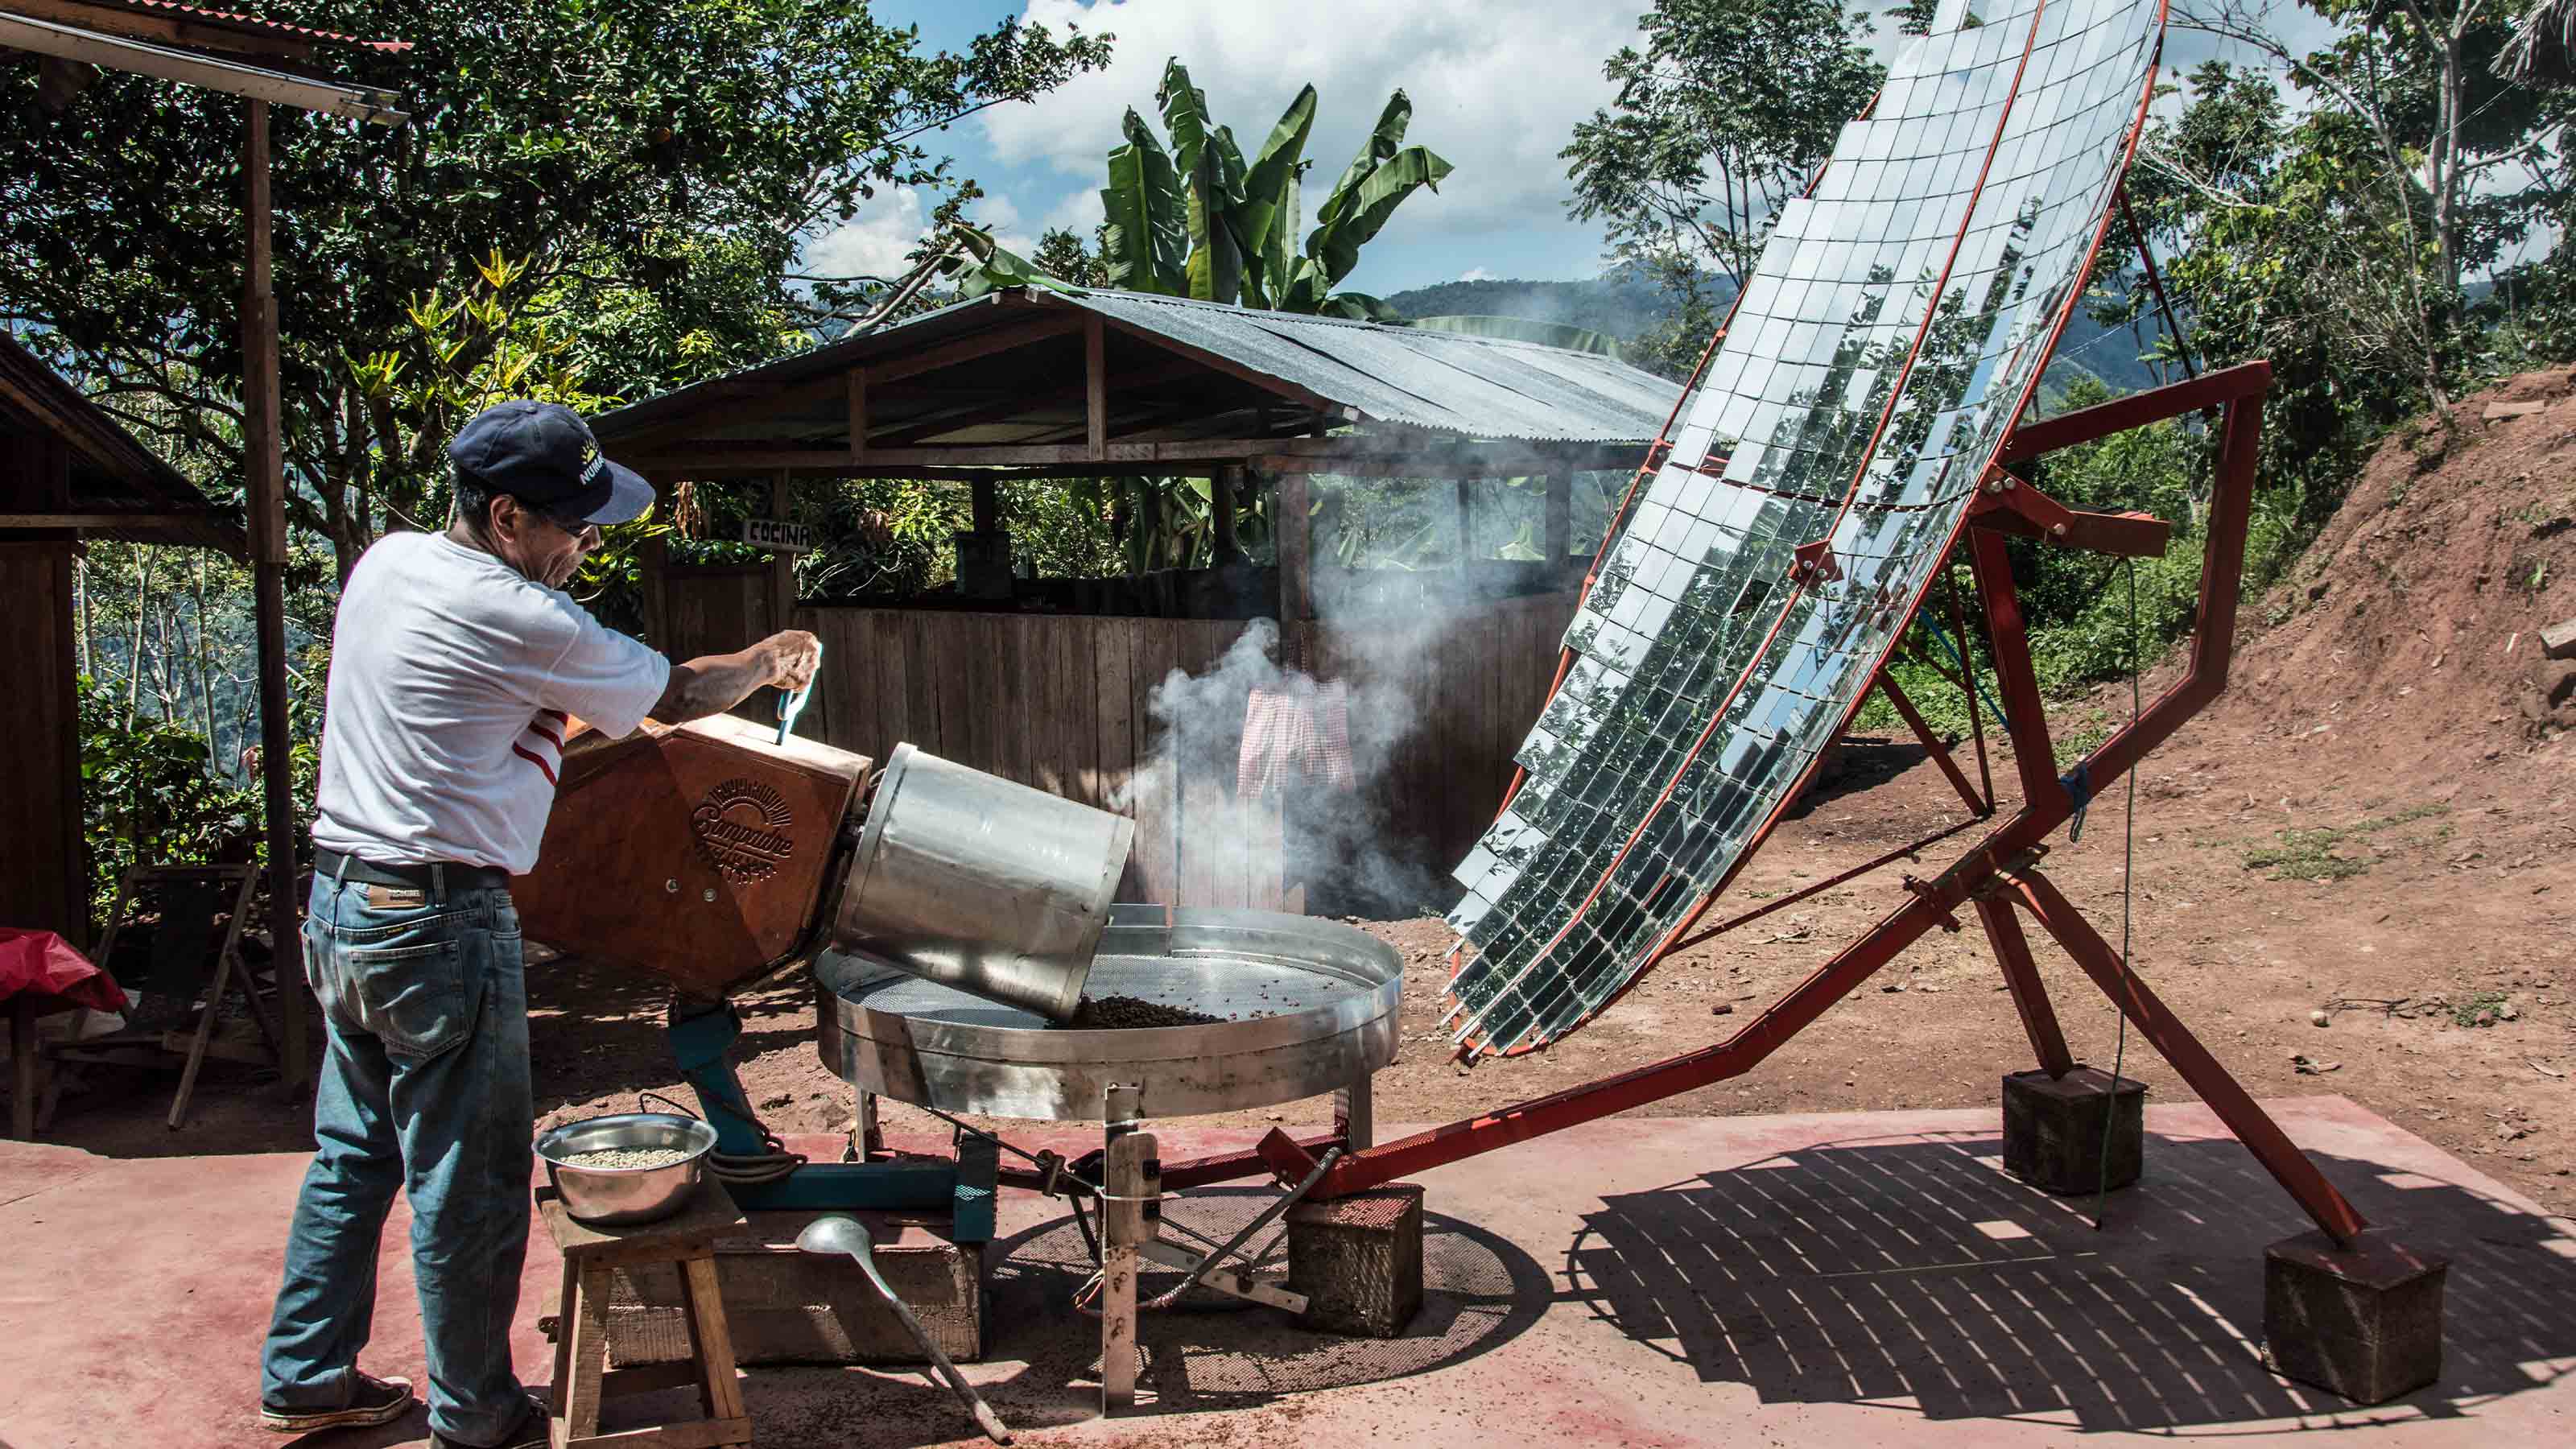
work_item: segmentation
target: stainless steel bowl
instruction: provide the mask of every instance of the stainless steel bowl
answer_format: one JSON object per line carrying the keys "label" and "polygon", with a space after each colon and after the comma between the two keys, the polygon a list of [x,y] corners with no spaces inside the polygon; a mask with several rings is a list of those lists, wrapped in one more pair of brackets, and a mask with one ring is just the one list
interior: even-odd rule
{"label": "stainless steel bowl", "polygon": [[[533,1147],[545,1164],[549,1181],[573,1220],[599,1226],[629,1226],[665,1218],[681,1210],[702,1181],[706,1158],[718,1139],[713,1128],[699,1119],[673,1114],[635,1112],[605,1115],[555,1127],[539,1135]],[[615,1149],[677,1149],[690,1153],[686,1160],[655,1167],[613,1168],[570,1165],[564,1159],[591,1152]]]}

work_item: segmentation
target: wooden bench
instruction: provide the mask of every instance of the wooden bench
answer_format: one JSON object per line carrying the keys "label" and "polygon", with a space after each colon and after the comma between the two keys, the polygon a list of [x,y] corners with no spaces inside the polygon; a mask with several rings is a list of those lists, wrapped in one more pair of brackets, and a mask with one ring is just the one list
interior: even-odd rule
{"label": "wooden bench", "polygon": [[[737,1380],[736,1362],[714,1265],[714,1242],[747,1231],[747,1221],[720,1184],[708,1178],[680,1213],[659,1221],[622,1229],[574,1222],[552,1189],[538,1191],[540,1213],[563,1259],[549,1425],[552,1449],[616,1446],[620,1449],[704,1449],[750,1445],[753,1433]],[[608,1309],[616,1269],[668,1262],[677,1269],[693,1355],[692,1359],[608,1370]],[[705,1418],[601,1435],[598,1418],[607,1396],[679,1387],[696,1384]]]}

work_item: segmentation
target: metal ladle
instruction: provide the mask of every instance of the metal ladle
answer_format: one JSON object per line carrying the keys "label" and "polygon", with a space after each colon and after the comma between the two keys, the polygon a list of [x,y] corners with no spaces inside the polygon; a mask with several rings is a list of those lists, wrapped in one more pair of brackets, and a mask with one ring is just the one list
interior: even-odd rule
{"label": "metal ladle", "polygon": [[854,1218],[835,1214],[813,1220],[798,1235],[796,1246],[803,1252],[824,1255],[845,1254],[855,1260],[879,1295],[892,1309],[929,1358],[949,1388],[969,1408],[980,1429],[998,1445],[1012,1444],[1011,1432],[924,1329],[908,1306],[894,1293],[873,1258],[873,1239],[865,1226]]}

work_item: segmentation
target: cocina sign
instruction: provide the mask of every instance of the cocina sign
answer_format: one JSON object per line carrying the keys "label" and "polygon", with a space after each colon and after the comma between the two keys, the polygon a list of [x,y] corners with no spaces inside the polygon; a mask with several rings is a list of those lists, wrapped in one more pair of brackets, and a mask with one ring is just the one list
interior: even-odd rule
{"label": "cocina sign", "polygon": [[812,526],[786,520],[752,518],[743,520],[740,529],[740,542],[780,552],[810,551],[815,545]]}

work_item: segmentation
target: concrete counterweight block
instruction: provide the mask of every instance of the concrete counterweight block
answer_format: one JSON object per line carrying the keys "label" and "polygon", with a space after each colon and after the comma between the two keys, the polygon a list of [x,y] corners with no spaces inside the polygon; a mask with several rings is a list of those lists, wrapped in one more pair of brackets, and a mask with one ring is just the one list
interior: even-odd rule
{"label": "concrete counterweight block", "polygon": [[[2110,1073],[2081,1066],[2058,1079],[2036,1069],[2002,1077],[2004,1168],[2017,1178],[2052,1194],[2092,1193],[2104,1187],[2121,1188],[2136,1183],[2142,1171],[2144,1085],[2132,1079],[2113,1080]],[[2105,1133],[2110,1139],[2105,1179]]]}
{"label": "concrete counterweight block", "polygon": [[1286,1214],[1289,1255],[1288,1288],[1309,1298],[1299,1324],[1312,1330],[1351,1336],[1391,1338],[1400,1335],[1423,1303],[1423,1189],[1419,1184],[1389,1184],[1328,1202],[1300,1202]]}
{"label": "concrete counterweight block", "polygon": [[2380,1230],[2367,1230],[2345,1247],[2316,1230],[2271,1244],[2265,1252],[2265,1362],[2276,1374],[2328,1389],[2360,1405],[2380,1404],[2437,1381],[2441,1372],[2443,1304],[2448,1258],[2393,1243]]}

